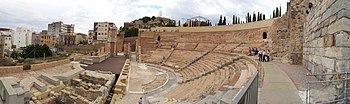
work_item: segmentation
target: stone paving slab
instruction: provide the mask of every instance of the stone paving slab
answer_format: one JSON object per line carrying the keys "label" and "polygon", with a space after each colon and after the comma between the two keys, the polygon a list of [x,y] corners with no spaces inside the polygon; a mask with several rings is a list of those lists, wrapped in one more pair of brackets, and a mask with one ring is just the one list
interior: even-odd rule
{"label": "stone paving slab", "polygon": [[280,69],[275,64],[271,63],[262,63],[262,67],[264,68],[265,73],[263,85],[259,93],[259,103],[262,104],[301,104],[303,103],[301,99],[298,94],[298,90],[297,89],[290,78],[289,78],[287,74]]}

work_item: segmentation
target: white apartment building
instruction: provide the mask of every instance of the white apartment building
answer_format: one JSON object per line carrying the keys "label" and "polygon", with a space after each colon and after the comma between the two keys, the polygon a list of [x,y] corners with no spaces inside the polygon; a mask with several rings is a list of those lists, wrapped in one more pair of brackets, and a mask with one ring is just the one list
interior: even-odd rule
{"label": "white apartment building", "polygon": [[22,27],[17,27],[16,30],[15,30],[13,35],[11,35],[12,39],[12,45],[16,46],[14,47],[16,48],[25,47],[29,45],[31,45],[32,41],[31,43],[32,39],[32,31],[29,29]]}

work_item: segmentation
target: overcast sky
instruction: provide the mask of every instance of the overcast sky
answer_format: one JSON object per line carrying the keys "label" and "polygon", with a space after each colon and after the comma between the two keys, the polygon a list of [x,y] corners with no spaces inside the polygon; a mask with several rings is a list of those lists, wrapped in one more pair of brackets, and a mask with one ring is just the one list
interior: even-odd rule
{"label": "overcast sky", "polygon": [[202,16],[210,19],[213,24],[218,22],[220,15],[227,16],[227,22],[231,23],[232,19],[232,15],[237,15],[244,19],[247,12],[260,12],[265,13],[267,18],[269,18],[275,8],[281,5],[283,14],[286,10],[286,5],[289,0],[0,0],[0,27],[7,27],[15,29],[18,26],[31,28],[35,31],[40,31],[44,29],[46,30],[48,24],[54,21],[62,21],[67,24],[75,24],[75,32],[87,33],[89,29],[93,29],[93,22],[101,21],[107,21],[116,23],[117,27],[122,26],[124,22],[131,21],[135,19],[141,18],[144,16],[159,16],[160,14],[164,17],[168,17],[177,20],[185,21],[188,18],[196,16]]}

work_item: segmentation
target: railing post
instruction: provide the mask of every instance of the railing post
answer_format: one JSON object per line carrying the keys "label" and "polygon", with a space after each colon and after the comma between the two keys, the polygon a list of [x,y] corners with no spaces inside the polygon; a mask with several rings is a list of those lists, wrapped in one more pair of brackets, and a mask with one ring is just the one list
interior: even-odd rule
{"label": "railing post", "polygon": [[343,96],[344,104],[347,104],[347,90],[346,92],[347,88],[347,75],[344,76],[346,76],[343,80]]}
{"label": "railing post", "polygon": [[305,100],[306,104],[310,103],[309,102],[309,83],[307,78],[309,74],[308,72],[305,78],[306,80],[306,92],[305,90],[306,98],[306,102]]}

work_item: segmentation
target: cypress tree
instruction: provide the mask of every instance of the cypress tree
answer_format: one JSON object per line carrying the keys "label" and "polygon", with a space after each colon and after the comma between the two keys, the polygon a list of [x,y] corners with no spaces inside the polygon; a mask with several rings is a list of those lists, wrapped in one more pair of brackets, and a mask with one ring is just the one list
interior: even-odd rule
{"label": "cypress tree", "polygon": [[253,13],[253,22],[257,21],[256,20],[256,15],[257,14]]}
{"label": "cypress tree", "polygon": [[[275,10],[273,10],[273,16],[272,17],[275,18]],[[270,18],[271,18],[271,17]]]}
{"label": "cypress tree", "polygon": [[235,15],[233,15],[232,22],[232,24],[235,24]]}
{"label": "cypress tree", "polygon": [[280,9],[280,13],[279,13],[281,17],[282,12],[281,11],[281,5],[279,11]]}
{"label": "cypress tree", "polygon": [[276,9],[276,17],[277,17],[281,16],[279,14],[279,10],[277,6]]}
{"label": "cypress tree", "polygon": [[224,25],[226,25],[226,17],[224,17],[223,24]]}
{"label": "cypress tree", "polygon": [[263,14],[263,20],[265,20],[265,14]]}
{"label": "cypress tree", "polygon": [[220,17],[218,25],[222,25],[223,21],[222,20],[222,15],[220,15]]}
{"label": "cypress tree", "polygon": [[250,16],[248,15],[250,15],[248,11],[247,16],[247,21],[246,19],[247,23],[250,22]]}

